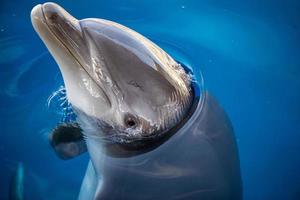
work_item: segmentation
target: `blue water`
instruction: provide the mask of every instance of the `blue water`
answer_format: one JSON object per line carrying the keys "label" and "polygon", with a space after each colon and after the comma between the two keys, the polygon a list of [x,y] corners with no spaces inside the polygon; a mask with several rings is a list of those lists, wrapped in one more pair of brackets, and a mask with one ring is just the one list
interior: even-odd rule
{"label": "blue water", "polygon": [[[96,17],[112,20],[125,25],[145,35],[162,47],[177,59],[192,66],[202,72],[206,88],[216,97],[227,112],[233,124],[239,149],[245,200],[287,200],[300,199],[300,48],[300,0],[249,0],[245,1],[229,0],[220,1],[216,0],[140,1],[131,0],[127,1],[115,0],[103,1],[95,0],[73,1],[67,0],[57,2],[78,18]],[[76,199],[88,160],[88,154],[68,161],[63,161],[57,158],[48,143],[47,135],[62,118],[62,114],[47,104],[48,97],[62,86],[62,78],[54,61],[32,28],[29,15],[32,7],[42,1],[17,1],[1,0],[0,7],[0,129],[0,199],[8,199],[9,184],[19,162],[22,162],[25,170],[25,190],[28,199]]]}

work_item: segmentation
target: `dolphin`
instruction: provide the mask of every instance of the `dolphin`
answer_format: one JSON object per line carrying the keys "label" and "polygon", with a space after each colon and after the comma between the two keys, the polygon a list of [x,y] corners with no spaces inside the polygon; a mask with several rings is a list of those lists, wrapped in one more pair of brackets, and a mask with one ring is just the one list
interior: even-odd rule
{"label": "dolphin", "polygon": [[133,30],[114,22],[102,19],[89,19],[77,20],[56,3],[46,3],[33,7],[31,14],[31,20],[34,28],[47,47],[59,66],[65,84],[68,100],[77,116],[76,122],[60,125],[50,134],[50,142],[56,152],[61,158],[68,159],[79,155],[87,150],[90,156],[90,161],[80,190],[79,199],[206,199],[235,200],[242,199],[242,186],[237,148],[231,124],[224,111],[207,91],[200,88],[198,83],[192,79],[191,72],[181,64],[177,62],[163,50],[148,39]]}

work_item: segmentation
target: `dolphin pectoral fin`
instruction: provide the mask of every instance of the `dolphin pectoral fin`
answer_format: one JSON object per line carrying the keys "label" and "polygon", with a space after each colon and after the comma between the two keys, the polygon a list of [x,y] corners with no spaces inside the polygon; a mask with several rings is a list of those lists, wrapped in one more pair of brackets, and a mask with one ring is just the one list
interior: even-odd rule
{"label": "dolphin pectoral fin", "polygon": [[65,123],[58,125],[52,132],[49,136],[50,145],[52,146],[54,150],[58,157],[65,160],[73,158],[81,154],[86,152],[87,150],[86,144],[82,133],[82,129],[80,127],[77,123]]}

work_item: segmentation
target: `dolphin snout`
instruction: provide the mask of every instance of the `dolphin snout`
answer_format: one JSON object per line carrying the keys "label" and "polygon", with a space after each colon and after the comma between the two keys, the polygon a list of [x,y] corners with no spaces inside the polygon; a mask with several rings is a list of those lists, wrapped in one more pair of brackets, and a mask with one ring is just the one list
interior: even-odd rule
{"label": "dolphin snout", "polygon": [[77,42],[81,40],[82,40],[81,30],[80,26],[79,21],[67,12],[61,7],[54,3],[46,3],[42,5],[42,12],[47,24],[51,30],[56,36],[59,39],[63,41],[67,40],[67,42],[72,42],[76,41]]}
{"label": "dolphin snout", "polygon": [[84,39],[79,21],[58,5],[54,3],[46,3],[37,5],[33,8],[31,14],[32,22],[36,30],[44,40],[46,44],[53,46],[54,49],[61,48],[65,48],[79,63],[83,63],[89,59],[87,48],[87,44]]}
{"label": "dolphin snout", "polygon": [[58,5],[54,3],[43,3],[45,4],[41,5],[44,17],[47,21],[48,25],[60,25],[64,27],[67,26],[70,28],[72,28],[77,31],[81,30],[80,29],[80,26],[78,20],[71,15],[61,7]]}

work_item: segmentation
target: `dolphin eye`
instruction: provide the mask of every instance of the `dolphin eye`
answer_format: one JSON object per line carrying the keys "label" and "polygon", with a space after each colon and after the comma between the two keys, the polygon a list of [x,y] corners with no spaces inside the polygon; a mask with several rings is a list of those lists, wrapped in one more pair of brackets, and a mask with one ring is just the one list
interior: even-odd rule
{"label": "dolphin eye", "polygon": [[129,115],[125,116],[125,121],[124,121],[126,126],[129,128],[133,128],[136,127],[138,122],[137,121],[136,117],[132,116],[134,115],[127,114]]}

